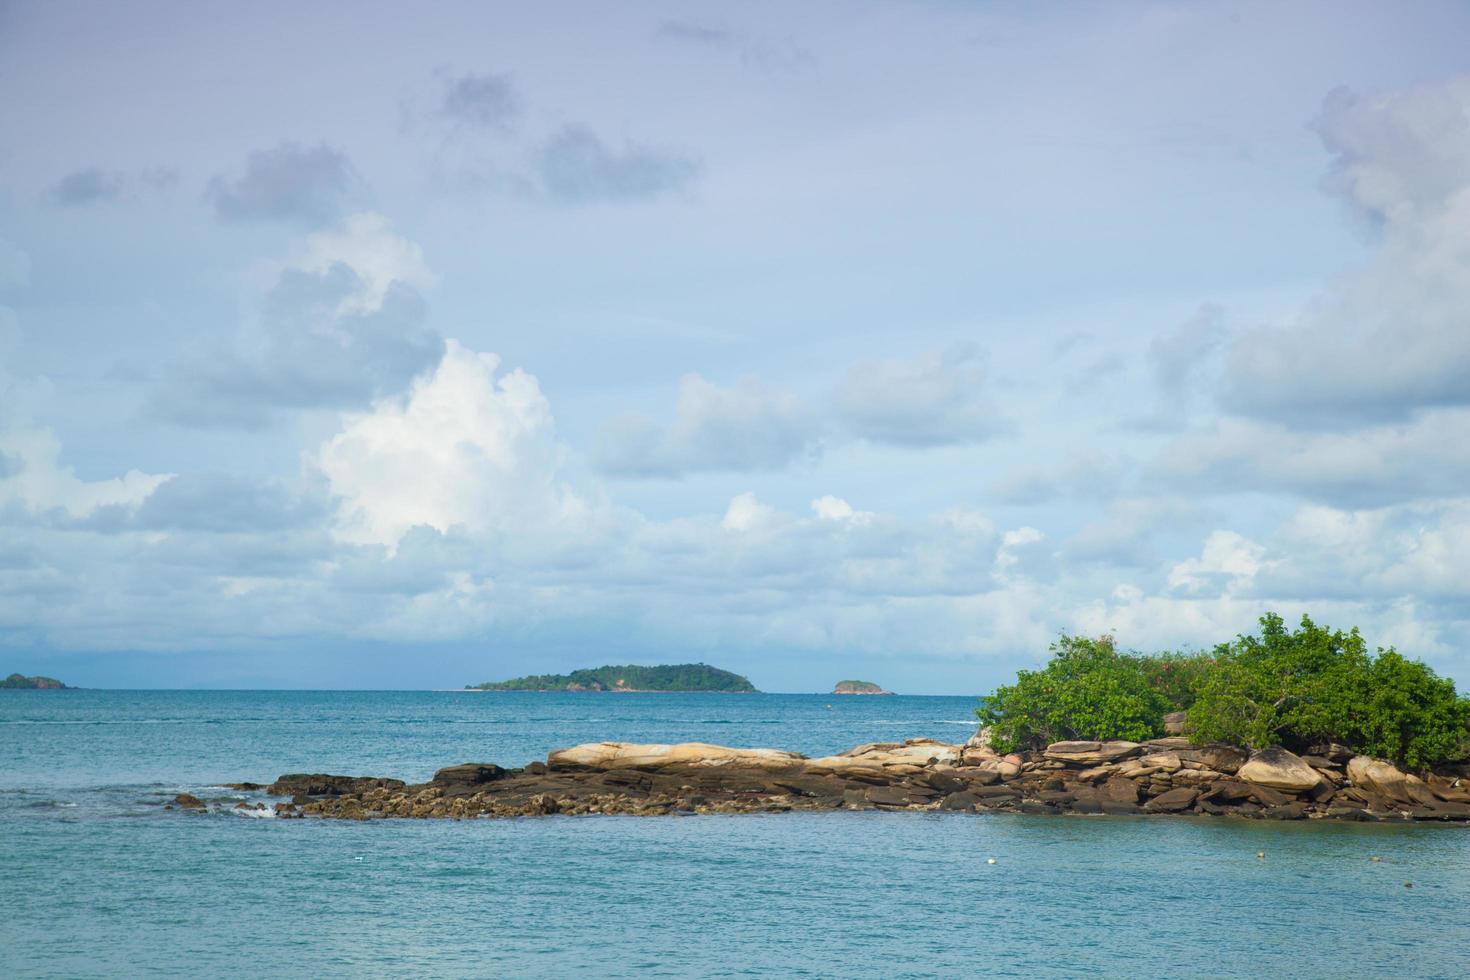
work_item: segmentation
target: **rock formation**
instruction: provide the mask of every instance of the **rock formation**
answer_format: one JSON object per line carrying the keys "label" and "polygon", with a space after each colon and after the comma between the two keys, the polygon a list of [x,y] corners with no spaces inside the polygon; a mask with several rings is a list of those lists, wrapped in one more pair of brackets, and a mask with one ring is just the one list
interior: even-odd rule
{"label": "rock formation", "polygon": [[976,811],[1133,815],[1169,814],[1216,815],[1266,819],[1415,820],[1470,821],[1470,780],[1465,773],[1410,775],[1385,762],[1331,750],[1299,756],[1278,747],[1247,754],[1227,745],[1193,745],[1180,736],[1142,742],[1078,741],[1055,743],[1038,752],[1000,756],[979,734],[963,746],[924,739],[862,745],[836,755],[813,759],[783,750],[734,748],[698,743],[663,745],[599,742],[553,751],[546,761],[511,770],[487,763],[466,763],[440,769],[428,783],[409,785],[398,779],[312,774],[285,775],[265,789],[272,795],[292,797],[275,805],[277,815],[365,819],[384,817],[496,817],[599,814],[655,814],[857,809]]}

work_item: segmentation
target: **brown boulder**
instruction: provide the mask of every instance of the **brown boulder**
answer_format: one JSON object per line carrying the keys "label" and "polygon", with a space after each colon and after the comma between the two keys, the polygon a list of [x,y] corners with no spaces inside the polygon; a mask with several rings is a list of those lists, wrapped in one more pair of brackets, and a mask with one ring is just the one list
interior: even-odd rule
{"label": "brown boulder", "polygon": [[1241,766],[1247,761],[1246,753],[1232,746],[1217,744],[1211,744],[1183,750],[1179,753],[1181,760],[1198,763],[1210,769],[1229,774],[1236,774]]}
{"label": "brown boulder", "polygon": [[1144,806],[1145,812],[1154,813],[1174,813],[1188,809],[1193,805],[1198,795],[1197,789],[1181,787],[1169,790],[1149,800]]}
{"label": "brown boulder", "polygon": [[1107,742],[1091,741],[1067,741],[1052,743],[1042,752],[1045,759],[1072,765],[1094,765],[1110,762],[1136,754],[1141,748],[1140,743],[1128,741],[1116,740]]}
{"label": "brown boulder", "polygon": [[1403,772],[1388,762],[1364,756],[1354,756],[1347,764],[1347,775],[1354,785],[1394,802],[1408,805],[1431,806],[1441,801],[1429,787],[1417,777]]}
{"label": "brown boulder", "polygon": [[173,803],[184,809],[193,810],[203,810],[207,809],[206,803],[192,794],[184,793],[180,793],[174,799]]}
{"label": "brown boulder", "polygon": [[1169,735],[1182,735],[1187,733],[1189,729],[1187,722],[1187,712],[1180,711],[1166,714],[1163,719],[1165,732]]}
{"label": "brown boulder", "polygon": [[1237,772],[1238,777],[1255,785],[1293,793],[1304,792],[1317,786],[1322,780],[1322,775],[1297,756],[1282,747],[1271,747],[1254,752],[1248,761]]}

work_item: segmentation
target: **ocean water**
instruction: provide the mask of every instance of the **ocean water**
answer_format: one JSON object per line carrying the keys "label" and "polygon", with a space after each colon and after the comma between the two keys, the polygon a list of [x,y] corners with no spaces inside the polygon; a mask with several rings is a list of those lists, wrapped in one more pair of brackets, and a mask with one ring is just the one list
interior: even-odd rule
{"label": "ocean water", "polygon": [[1463,827],[1287,824],[1229,820],[855,812],[652,818],[547,818],[504,821],[293,821],[162,810],[176,792],[227,798],[220,784],[306,770],[426,779],[438,766],[472,760],[520,766],[556,747],[592,740],[701,741],[826,753],[859,743],[922,736],[961,740],[973,729],[971,699],[904,697],[478,694],[421,692],[0,692],[0,977],[60,977],[237,974],[283,976],[1118,976],[1463,977],[1470,973],[1470,831]]}

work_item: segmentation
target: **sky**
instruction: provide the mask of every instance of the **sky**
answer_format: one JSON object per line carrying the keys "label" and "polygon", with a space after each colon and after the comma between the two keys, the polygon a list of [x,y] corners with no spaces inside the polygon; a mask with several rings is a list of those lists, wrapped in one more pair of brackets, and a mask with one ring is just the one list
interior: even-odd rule
{"label": "sky", "polygon": [[1042,661],[1059,633],[1111,634],[1131,650],[1200,649],[1252,630],[1263,611],[1354,627],[1470,687],[1470,51],[1470,8],[1461,3],[985,3],[947,2],[404,4],[0,3],[0,667],[98,687],[434,688],[609,663],[708,662],[746,675],[764,691],[816,691],[856,676],[904,693],[979,694]]}

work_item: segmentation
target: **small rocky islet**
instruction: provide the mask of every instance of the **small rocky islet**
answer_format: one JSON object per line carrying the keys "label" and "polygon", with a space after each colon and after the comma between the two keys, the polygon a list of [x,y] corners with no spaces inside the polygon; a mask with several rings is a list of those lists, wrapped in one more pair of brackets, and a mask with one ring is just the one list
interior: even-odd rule
{"label": "small rocky islet", "polygon": [[[229,788],[291,798],[273,805],[276,816],[348,819],[517,817],[551,815],[647,815],[852,810],[1011,812],[1034,814],[1191,815],[1283,820],[1470,822],[1470,766],[1417,775],[1334,744],[1315,746],[1301,756],[1280,747],[1249,753],[1225,744],[1197,745],[1178,735],[1146,741],[1066,741],[1025,753],[999,754],[987,746],[983,731],[962,746],[923,738],[863,745],[834,756],[811,758],[778,749],[739,749],[699,743],[659,745],[601,741],[551,752],[546,761],[511,770],[490,763],[466,763],[441,769],[426,783],[412,785],[392,778],[314,774],[286,774],[270,785],[238,783]],[[174,803],[187,810],[209,810],[203,800],[181,796]],[[264,803],[237,803],[237,808],[266,808]]]}

